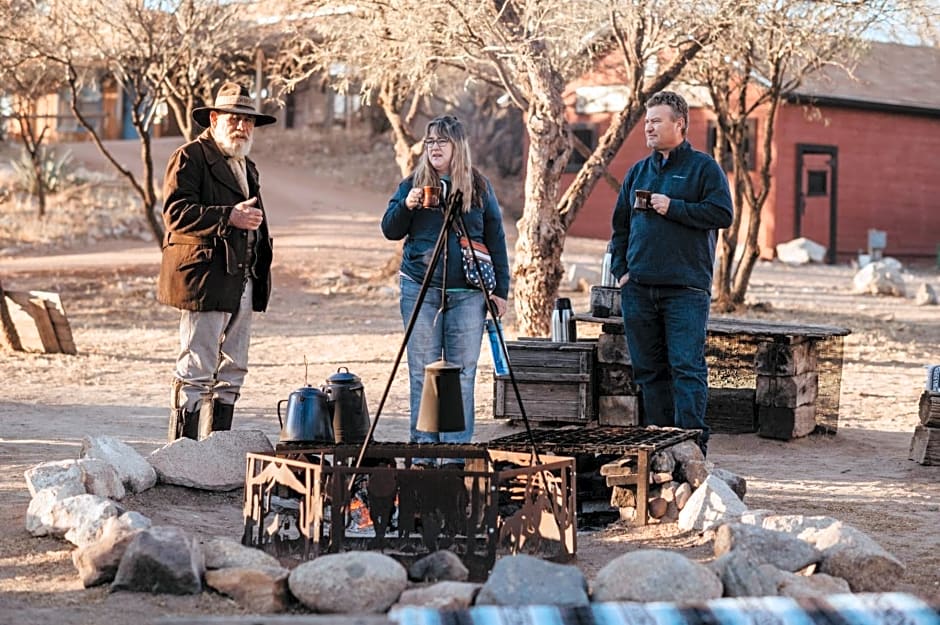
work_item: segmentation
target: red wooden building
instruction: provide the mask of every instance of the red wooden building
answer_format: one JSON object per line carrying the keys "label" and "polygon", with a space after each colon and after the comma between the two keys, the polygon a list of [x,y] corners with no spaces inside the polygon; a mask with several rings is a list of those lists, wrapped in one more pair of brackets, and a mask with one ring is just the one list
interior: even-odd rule
{"label": "red wooden building", "polygon": [[[772,192],[763,209],[760,239],[762,258],[773,258],[775,245],[803,235],[829,248],[830,263],[867,249],[869,229],[886,232],[885,254],[903,258],[934,257],[940,252],[940,49],[874,42],[855,70],[855,80],[836,70],[812,77],[780,107],[775,124]],[[601,70],[569,86],[569,118],[582,140],[591,145],[606,128],[609,113],[618,103],[618,87],[611,73]],[[616,191],[601,180],[581,210],[568,234],[608,239]],[[712,117],[700,92],[676,87],[691,102],[689,140],[698,149],[709,152],[714,135]],[[609,169],[620,180],[632,164],[648,154],[641,125],[635,127]],[[759,146],[761,138],[756,135],[760,126],[755,120],[752,146]],[[565,174],[564,185],[569,184],[574,174]]]}

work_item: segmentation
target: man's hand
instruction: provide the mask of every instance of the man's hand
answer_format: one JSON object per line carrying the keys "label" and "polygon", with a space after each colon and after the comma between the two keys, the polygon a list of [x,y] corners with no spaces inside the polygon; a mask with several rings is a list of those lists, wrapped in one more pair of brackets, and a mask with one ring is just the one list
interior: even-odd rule
{"label": "man's hand", "polygon": [[618,280],[617,285],[618,287],[622,287],[628,282],[629,278],[629,273],[626,273]]}
{"label": "man's hand", "polygon": [[665,216],[667,213],[670,202],[670,198],[664,194],[653,193],[650,198],[650,207],[659,214]]}
{"label": "man's hand", "polygon": [[248,230],[257,230],[261,225],[263,218],[263,214],[261,210],[255,207],[257,200],[256,196],[235,205],[229,216],[229,222],[231,226],[241,229]]}

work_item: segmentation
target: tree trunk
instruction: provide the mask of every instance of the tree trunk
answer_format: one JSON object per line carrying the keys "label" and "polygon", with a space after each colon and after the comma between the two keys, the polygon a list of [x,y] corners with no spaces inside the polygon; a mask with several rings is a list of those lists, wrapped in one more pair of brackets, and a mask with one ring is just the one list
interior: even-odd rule
{"label": "tree trunk", "polygon": [[141,156],[143,164],[143,198],[148,222],[152,232],[157,239],[158,245],[162,248],[165,227],[162,217],[162,211],[155,210],[157,201],[154,180],[154,169],[152,147],[152,140],[148,128],[141,133]]}
{"label": "tree trunk", "polygon": [[38,215],[40,219],[44,218],[46,213],[46,201],[45,182],[43,168],[42,157],[40,152],[36,152],[32,157],[32,162],[35,180],[35,193],[38,205]]}
{"label": "tree trunk", "polygon": [[525,336],[548,336],[550,313],[563,274],[561,259],[566,231],[561,214],[556,209],[560,179],[570,152],[563,101],[560,95],[560,80],[555,76],[540,72],[533,74],[533,96],[528,107],[526,125],[530,143],[528,153],[525,183],[525,205],[522,218],[518,222],[518,238],[515,252],[514,275],[515,283],[513,287],[519,334]]}
{"label": "tree trunk", "polygon": [[76,119],[88,132],[99,151],[121,175],[125,177],[141,200],[145,218],[158,245],[161,249],[165,232],[163,222],[154,214],[155,195],[153,181],[153,169],[149,130],[145,128],[139,111],[139,100],[133,103],[132,115],[135,127],[140,135],[145,179],[143,186],[130,169],[119,163],[102,141],[99,132],[79,110],[77,104],[79,100],[78,71],[70,62],[66,67],[67,74],[66,78],[71,94],[69,102],[71,112]]}
{"label": "tree trunk", "polygon": [[394,146],[396,162],[400,169],[402,177],[406,177],[413,171],[420,153],[411,132],[402,116],[400,111],[401,105],[400,98],[396,97],[396,84],[383,83],[378,100],[391,127],[394,137]]}

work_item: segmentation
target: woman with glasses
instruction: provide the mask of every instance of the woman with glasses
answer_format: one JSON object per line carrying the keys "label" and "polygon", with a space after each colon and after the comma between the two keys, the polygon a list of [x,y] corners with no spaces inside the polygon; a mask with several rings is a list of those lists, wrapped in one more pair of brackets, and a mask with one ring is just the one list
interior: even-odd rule
{"label": "woman with glasses", "polygon": [[[472,164],[465,128],[455,116],[442,116],[431,121],[426,128],[423,153],[412,174],[403,180],[389,203],[382,221],[382,233],[390,240],[405,239],[400,270],[401,314],[406,327],[411,317],[437,241],[445,222],[444,202],[457,191],[462,192],[461,214],[464,221],[455,220],[472,240],[484,243],[491,254],[497,283],[490,296],[500,317],[506,312],[509,283],[509,264],[501,211],[491,184]],[[463,271],[460,246],[456,230],[448,228],[446,246],[432,270],[429,286],[407,345],[410,385],[410,443],[467,443],[471,441],[474,427],[474,385],[487,311],[484,292],[468,284]],[[449,433],[424,432],[416,429],[423,388],[425,366],[442,359],[460,367],[460,383],[465,423],[464,431]],[[443,191],[437,206],[425,207],[423,187],[440,187]],[[460,465],[460,459],[444,459],[444,463]]]}

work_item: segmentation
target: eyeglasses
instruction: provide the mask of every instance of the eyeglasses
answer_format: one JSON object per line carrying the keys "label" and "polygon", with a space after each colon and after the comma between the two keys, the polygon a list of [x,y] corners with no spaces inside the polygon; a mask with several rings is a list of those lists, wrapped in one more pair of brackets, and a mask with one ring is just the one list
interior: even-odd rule
{"label": "eyeglasses", "polygon": [[435,146],[441,148],[445,146],[450,143],[450,140],[446,138],[438,138],[436,139],[432,138],[424,140],[424,144],[426,148],[430,148]]}

